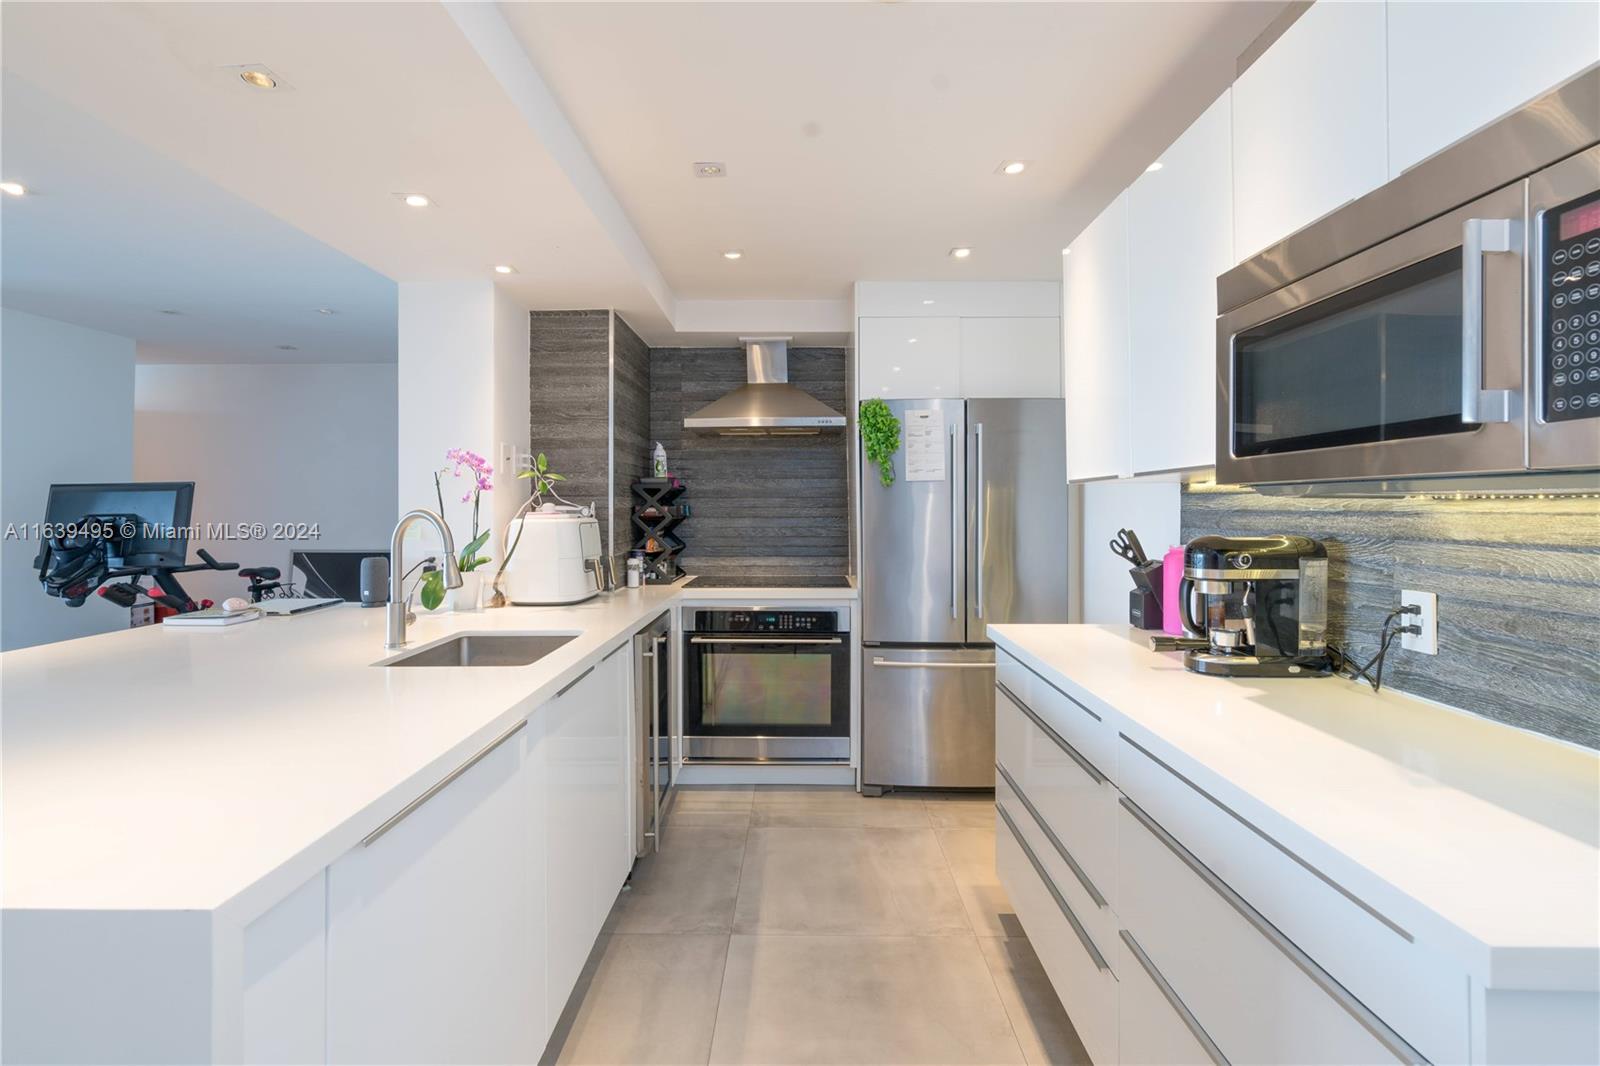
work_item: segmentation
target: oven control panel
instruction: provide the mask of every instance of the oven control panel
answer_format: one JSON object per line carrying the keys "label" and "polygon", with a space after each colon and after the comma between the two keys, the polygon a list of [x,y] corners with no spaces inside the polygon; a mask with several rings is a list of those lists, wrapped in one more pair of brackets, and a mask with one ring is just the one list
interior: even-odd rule
{"label": "oven control panel", "polygon": [[694,625],[695,630],[724,633],[829,634],[840,632],[839,613],[831,610],[812,611],[758,610],[701,610],[695,612]]}
{"label": "oven control panel", "polygon": [[1545,212],[1541,237],[1542,254],[1540,298],[1543,320],[1539,366],[1543,404],[1542,419],[1548,422],[1600,417],[1600,191]]}

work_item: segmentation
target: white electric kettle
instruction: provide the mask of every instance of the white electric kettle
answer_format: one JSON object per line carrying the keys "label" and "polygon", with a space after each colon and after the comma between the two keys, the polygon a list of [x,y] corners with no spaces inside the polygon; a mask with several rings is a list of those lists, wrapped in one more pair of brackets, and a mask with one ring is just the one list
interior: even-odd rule
{"label": "white electric kettle", "polygon": [[517,516],[504,531],[503,550],[508,553],[502,587],[507,598],[513,605],[562,605],[585,601],[598,595],[601,548],[598,520],[582,508],[544,503],[539,509]]}

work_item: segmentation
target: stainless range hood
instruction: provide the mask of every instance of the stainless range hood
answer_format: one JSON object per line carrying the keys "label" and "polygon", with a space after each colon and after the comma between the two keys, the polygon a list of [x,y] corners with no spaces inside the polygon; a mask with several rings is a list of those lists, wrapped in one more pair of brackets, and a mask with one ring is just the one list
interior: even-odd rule
{"label": "stainless range hood", "polygon": [[845,426],[846,418],[804,391],[788,383],[787,353],[789,337],[741,337],[747,352],[747,384],[698,410],[684,420],[686,429],[728,435],[808,435],[840,430]]}

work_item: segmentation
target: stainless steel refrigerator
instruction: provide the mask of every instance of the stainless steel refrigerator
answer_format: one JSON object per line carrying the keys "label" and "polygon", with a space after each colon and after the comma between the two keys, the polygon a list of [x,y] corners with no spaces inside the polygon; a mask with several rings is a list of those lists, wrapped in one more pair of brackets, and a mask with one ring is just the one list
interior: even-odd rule
{"label": "stainless steel refrigerator", "polygon": [[1058,399],[973,400],[913,399],[887,402],[903,427],[894,483],[882,486],[876,466],[863,460],[860,577],[863,609],[862,784],[871,793],[886,787],[993,788],[994,778],[994,649],[985,632],[991,623],[1067,621],[1067,498],[1063,402]]}

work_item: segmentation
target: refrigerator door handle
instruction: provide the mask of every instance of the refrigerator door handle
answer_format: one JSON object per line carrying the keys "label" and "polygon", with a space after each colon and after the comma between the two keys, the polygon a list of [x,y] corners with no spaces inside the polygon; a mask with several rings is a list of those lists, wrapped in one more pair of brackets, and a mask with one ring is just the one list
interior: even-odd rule
{"label": "refrigerator door handle", "polygon": [[960,509],[956,491],[957,484],[955,475],[956,439],[956,429],[949,430],[947,471],[950,487],[950,616],[953,620],[959,617],[960,582],[957,553],[960,549],[960,536],[961,530],[959,520]]}
{"label": "refrigerator door handle", "polygon": [[974,495],[976,515],[976,543],[971,564],[976,568],[976,603],[975,614],[978,619],[984,618],[985,602],[985,511],[986,507],[984,466],[983,423],[977,422],[974,427],[976,458],[976,486]]}

